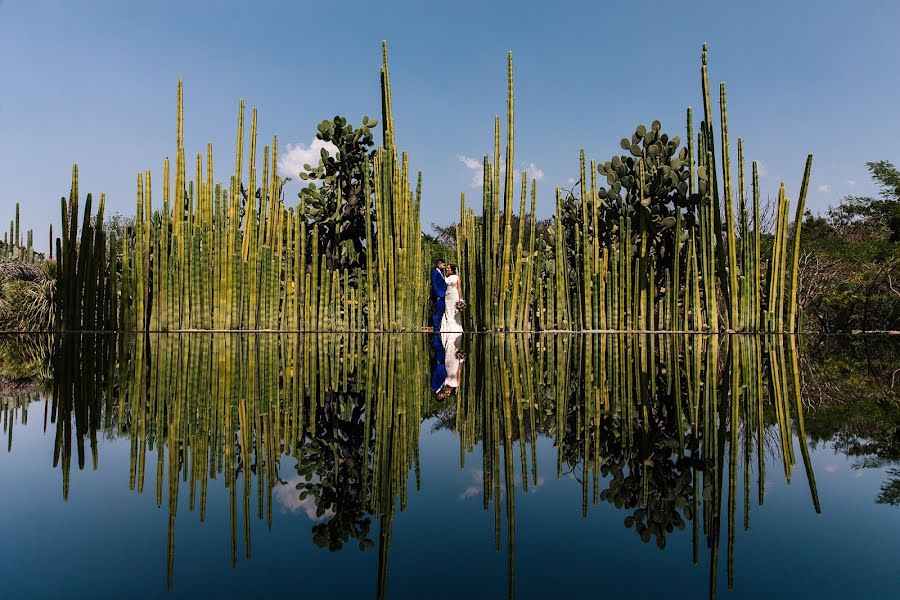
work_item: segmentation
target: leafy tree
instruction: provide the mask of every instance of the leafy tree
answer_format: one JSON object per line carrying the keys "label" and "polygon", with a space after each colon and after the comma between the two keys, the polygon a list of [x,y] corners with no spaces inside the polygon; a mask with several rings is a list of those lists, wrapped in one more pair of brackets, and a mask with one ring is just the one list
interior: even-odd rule
{"label": "leafy tree", "polygon": [[897,250],[896,244],[900,244],[900,173],[894,165],[888,161],[866,162],[868,170],[882,192],[880,198],[849,196],[835,209],[829,210],[829,215],[836,228],[847,230],[856,227],[864,233],[883,242],[878,258],[884,258],[886,253]]}
{"label": "leafy tree", "polygon": [[900,172],[889,161],[867,162],[868,169],[881,191],[881,197],[846,196],[838,206],[830,209],[823,215],[805,214],[801,240],[801,304],[807,317],[806,328],[836,331],[855,329],[900,329]]}

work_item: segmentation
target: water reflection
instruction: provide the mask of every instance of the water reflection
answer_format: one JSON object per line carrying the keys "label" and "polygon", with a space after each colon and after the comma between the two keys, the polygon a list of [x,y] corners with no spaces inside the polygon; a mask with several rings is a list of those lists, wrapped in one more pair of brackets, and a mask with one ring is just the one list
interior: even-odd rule
{"label": "water reflection", "polygon": [[[187,510],[205,521],[209,482],[222,478],[228,495],[232,567],[252,553],[251,520],[258,519],[272,526],[273,498],[303,511],[312,518],[311,541],[334,552],[349,545],[378,553],[377,595],[386,595],[393,522],[412,499],[408,486],[421,487],[419,448],[421,422],[439,414],[434,424],[458,435],[460,468],[480,449],[480,487],[485,509],[492,512],[495,547],[508,552],[508,590],[513,596],[516,570],[516,486],[526,493],[549,476],[574,478],[581,487],[581,513],[585,516],[605,505],[621,512],[623,525],[644,542],[665,548],[672,535],[690,535],[694,562],[709,560],[709,595],[716,595],[722,554],[729,588],[735,586],[735,550],[739,529],[749,530],[753,506],[765,503],[766,470],[776,463],[787,483],[800,476],[809,491],[809,511],[822,511],[807,443],[792,442],[817,437],[807,431],[800,350],[795,337],[614,335],[450,336],[258,335],[184,334],[137,336],[70,336],[4,341],[20,355],[0,365],[20,364],[32,387],[3,389],[3,422],[10,449],[16,422],[27,423],[29,402],[43,397],[44,427],[55,433],[53,465],[61,471],[62,498],[68,498],[72,459],[80,469],[98,466],[99,436],[128,438],[131,448],[128,486],[138,493],[153,490],[157,505],[168,510],[167,583],[172,586],[177,506],[187,487]],[[549,437],[556,448],[556,473],[538,473],[537,441]],[[888,434],[879,455],[895,461],[898,445]],[[886,502],[896,497],[896,483],[886,483]],[[296,475],[283,480],[283,462],[294,466]]]}

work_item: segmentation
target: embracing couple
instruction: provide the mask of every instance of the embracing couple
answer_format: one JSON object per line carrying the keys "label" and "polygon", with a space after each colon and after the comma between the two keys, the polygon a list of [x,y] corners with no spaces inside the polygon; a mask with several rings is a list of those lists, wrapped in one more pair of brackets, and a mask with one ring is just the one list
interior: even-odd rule
{"label": "embracing couple", "polygon": [[435,312],[433,316],[433,329],[435,333],[459,333],[464,332],[458,310],[465,305],[461,302],[460,279],[456,265],[446,263],[439,258],[435,263],[435,267],[431,275],[431,285],[435,300]]}

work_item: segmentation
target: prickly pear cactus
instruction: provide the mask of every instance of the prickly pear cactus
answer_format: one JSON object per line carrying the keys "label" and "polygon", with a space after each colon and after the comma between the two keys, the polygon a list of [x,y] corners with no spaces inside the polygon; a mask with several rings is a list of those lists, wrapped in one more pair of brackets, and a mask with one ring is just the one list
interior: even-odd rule
{"label": "prickly pear cactus", "polygon": [[334,146],[330,153],[325,147],[320,150],[320,158],[316,165],[305,164],[303,172],[299,173],[299,178],[310,183],[300,191],[303,214],[309,223],[318,223],[322,235],[319,241],[320,251],[325,257],[329,269],[340,268],[359,269],[365,264],[365,213],[371,202],[363,193],[363,170],[366,157],[371,154],[374,143],[372,131],[378,124],[376,120],[363,117],[361,127],[354,128],[345,117],[337,116],[332,120],[324,120],[318,125],[316,138]]}
{"label": "prickly pear cactus", "polygon": [[[689,194],[689,170],[687,149],[681,146],[681,138],[662,133],[660,121],[654,121],[649,129],[639,124],[631,137],[621,139],[620,146],[629,153],[614,157],[597,167],[598,172],[606,178],[606,185],[598,188],[599,207],[604,217],[600,233],[610,245],[624,242],[618,225],[620,216],[630,220],[633,244],[646,230],[650,253],[659,259],[665,258],[675,235],[675,206],[689,208],[698,205],[706,190],[705,179],[702,175],[699,193]],[[643,166],[643,183],[641,179],[641,162]]]}

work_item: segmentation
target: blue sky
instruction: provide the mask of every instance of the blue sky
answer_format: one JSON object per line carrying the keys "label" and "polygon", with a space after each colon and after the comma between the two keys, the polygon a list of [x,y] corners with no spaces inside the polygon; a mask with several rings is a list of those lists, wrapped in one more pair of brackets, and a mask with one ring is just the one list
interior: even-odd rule
{"label": "blue sky", "polygon": [[[261,144],[278,134],[280,147],[312,143],[318,121],[342,113],[358,123],[363,115],[380,116],[378,77],[381,39],[388,39],[398,145],[410,153],[412,167],[424,171],[423,222],[449,223],[457,215],[459,192],[478,197],[465,157],[478,160],[491,150],[493,116],[505,110],[505,51],[514,51],[516,84],[516,165],[540,170],[539,214],[552,211],[554,187],[577,177],[579,148],[601,161],[620,151],[618,141],[638,124],[661,119],[664,130],[684,136],[684,108],[701,106],[699,82],[700,48],[709,42],[711,82],[727,81],[730,136],[744,138],[746,156],[764,165],[763,196],[775,194],[782,179],[795,199],[807,152],[815,155],[809,207],[821,211],[848,193],[873,193],[864,162],[886,158],[900,164],[900,76],[900,3],[888,1],[696,2],[391,2],[181,2],[0,0],[0,219],[10,218],[15,201],[23,202],[23,226],[35,228],[39,248],[50,220],[58,224],[59,198],[68,192],[71,163],[79,163],[83,192],[106,193],[109,211],[132,214],[136,172],[150,168],[159,182],[164,156],[174,156],[176,83],[180,75],[185,83],[185,138],[189,157],[213,142],[216,171],[221,177],[232,170],[238,99],[259,109]],[[287,201],[297,201],[292,187]]]}

